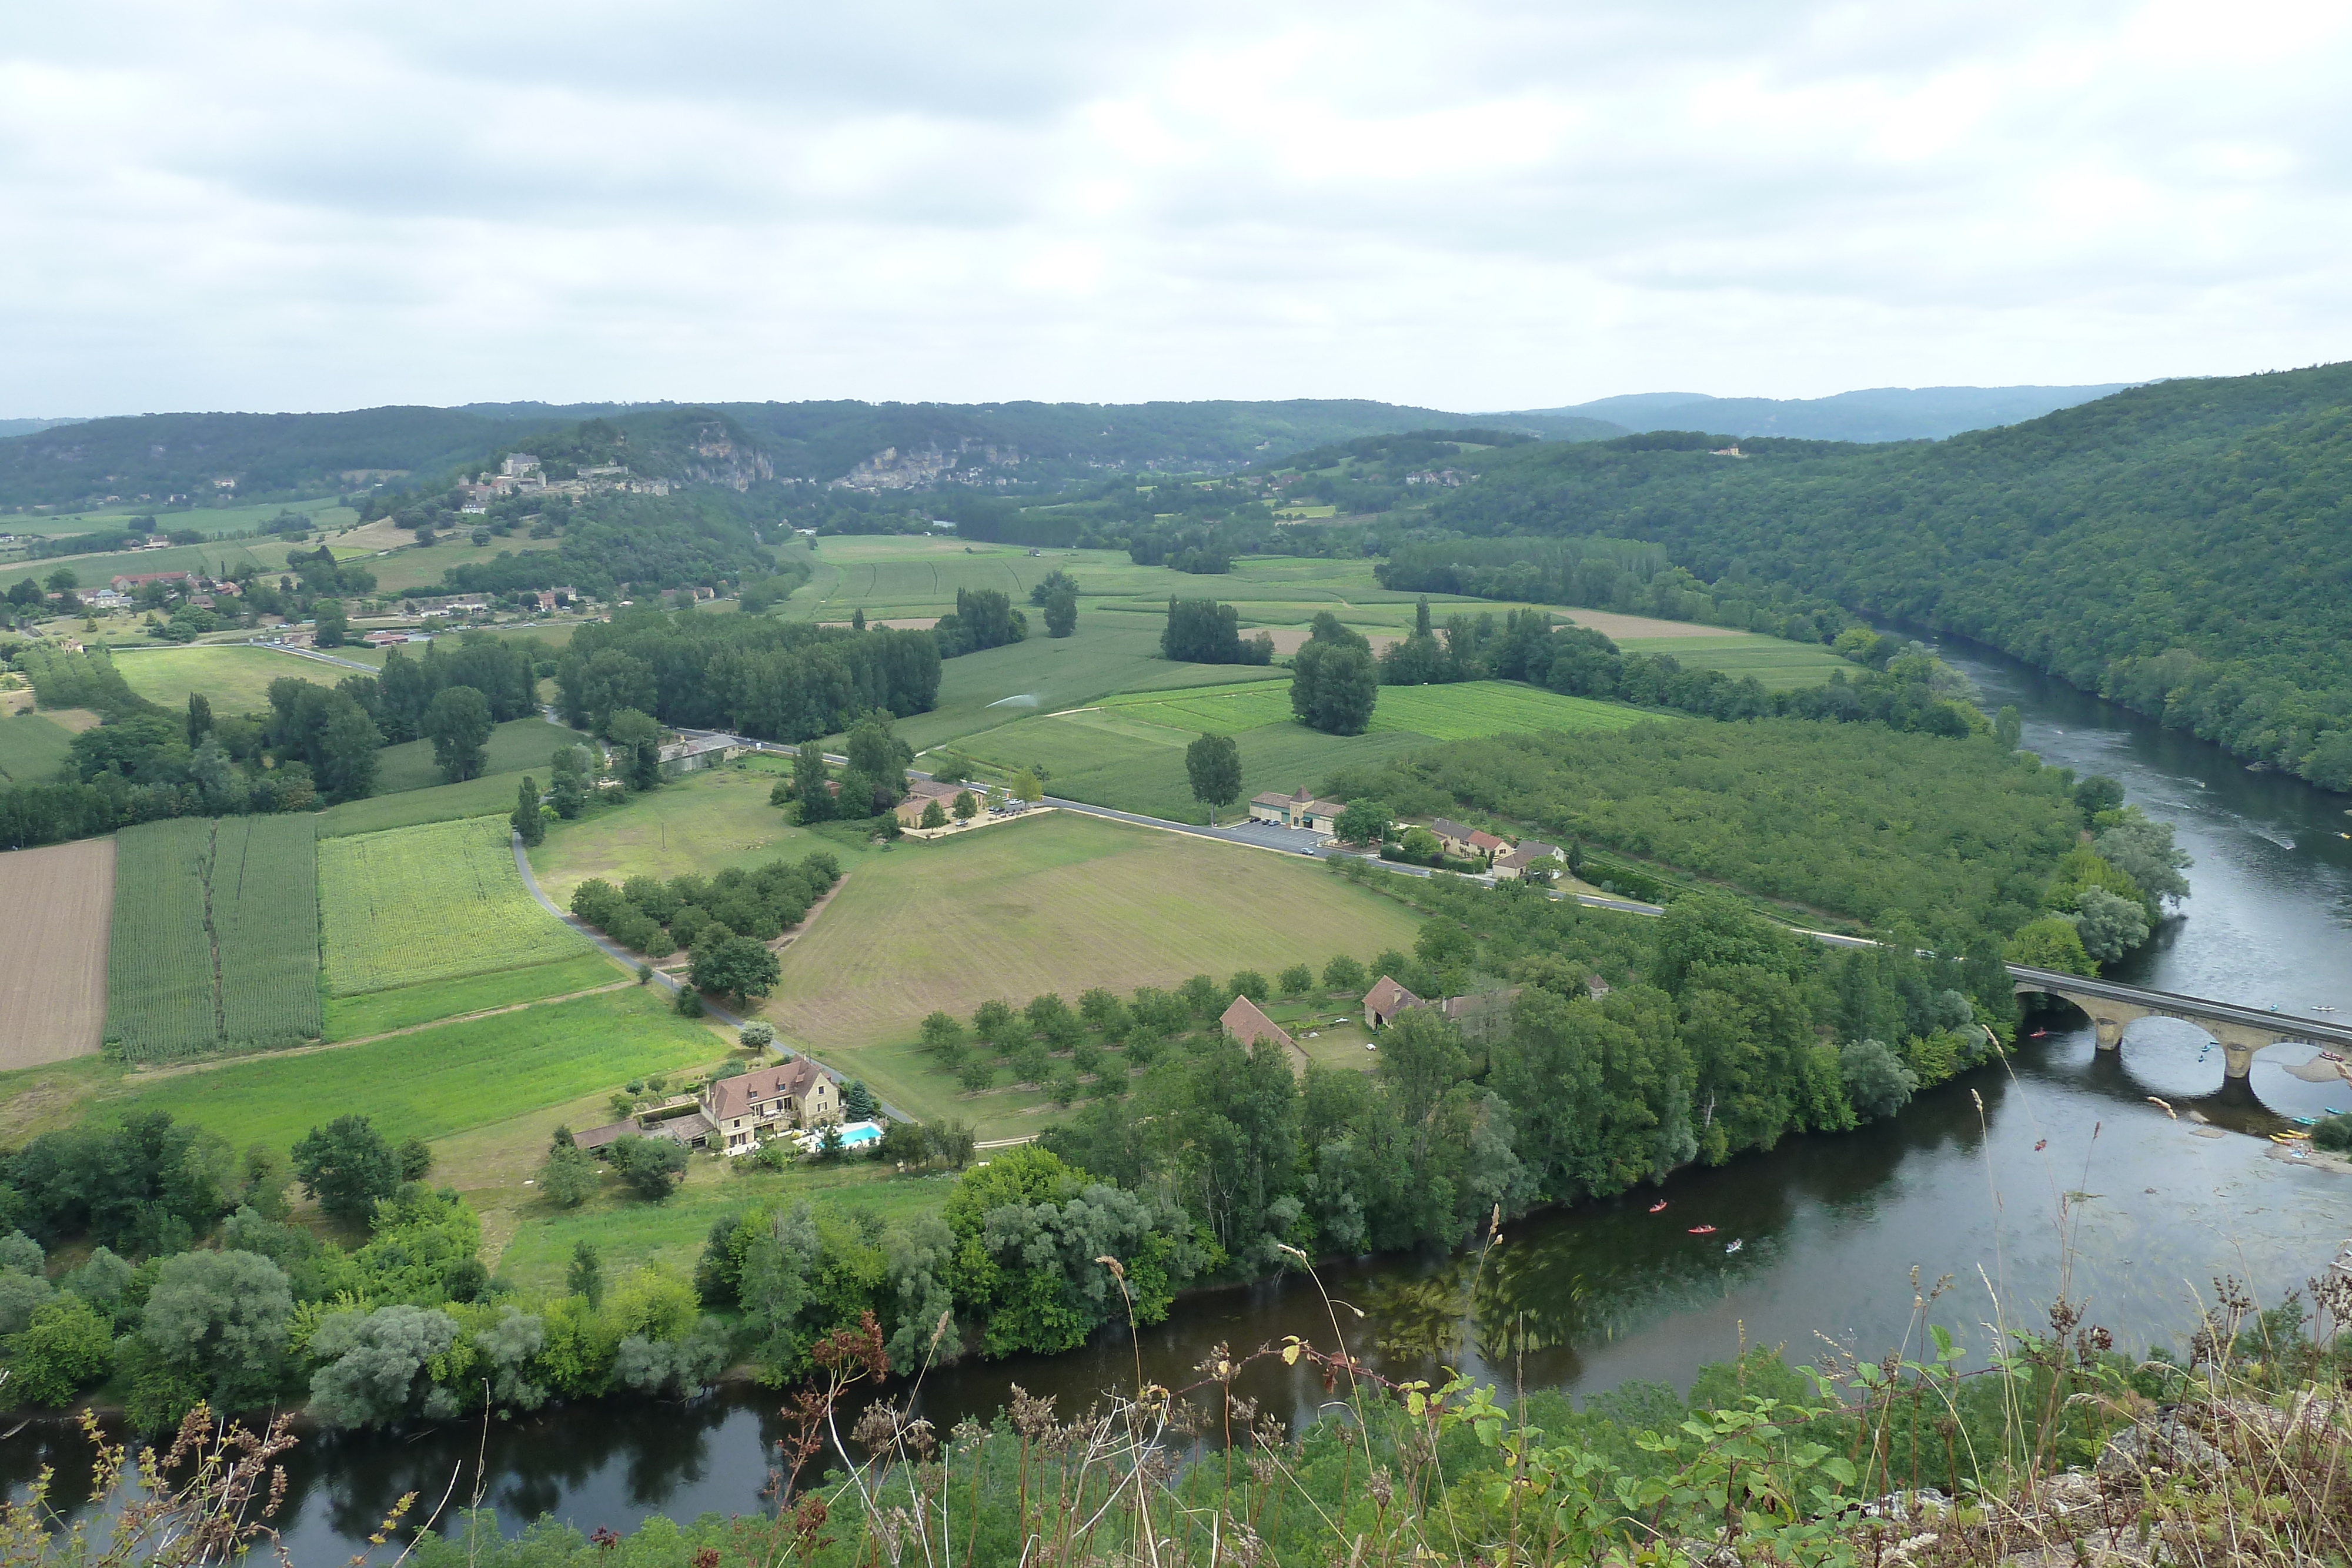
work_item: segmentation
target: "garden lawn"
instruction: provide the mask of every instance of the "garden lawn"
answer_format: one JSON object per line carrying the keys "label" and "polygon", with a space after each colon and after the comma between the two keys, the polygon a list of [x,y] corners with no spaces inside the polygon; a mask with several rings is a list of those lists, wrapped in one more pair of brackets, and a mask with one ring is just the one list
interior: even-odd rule
{"label": "garden lawn", "polygon": [[829,850],[853,869],[860,862],[860,852],[789,823],[782,810],[769,803],[769,794],[784,769],[761,758],[749,766],[726,766],[695,772],[615,806],[600,806],[572,822],[550,822],[545,841],[529,852],[531,865],[547,896],[564,905],[580,883],[599,876],[617,884],[633,875],[674,876],[689,873],[708,875],[729,866],[755,867],[779,858],[796,861],[818,847]]}
{"label": "garden lawn", "polygon": [[600,952],[581,956],[444,981],[437,981],[329,1000],[325,1005],[326,1038],[331,1040],[352,1040],[458,1016],[582,991],[630,977]]}
{"label": "garden lawn", "polygon": [[[903,844],[858,866],[810,932],[783,952],[780,988],[765,1010],[782,1032],[817,1051],[844,1072],[865,1077],[861,1054],[909,1038],[921,1017],[939,1008],[963,1018],[992,996],[1020,1002],[1048,989],[1071,998],[1095,985],[1126,992],[1139,985],[1172,985],[1199,971],[1222,977],[1244,967],[1272,972],[1297,961],[1319,966],[1339,951],[1365,958],[1386,947],[1410,948],[1418,921],[1409,910],[1337,878],[1314,862],[1060,811],[927,843]],[[890,1087],[878,1070],[867,1081],[887,1096]]]}
{"label": "garden lawn", "polygon": [[[904,1177],[869,1159],[797,1166],[784,1172],[735,1173],[719,1156],[696,1155],[686,1180],[667,1200],[654,1204],[628,1194],[608,1172],[600,1193],[574,1210],[531,1197],[516,1205],[514,1234],[494,1263],[499,1275],[520,1290],[561,1292],[572,1252],[581,1240],[595,1246],[607,1281],[642,1266],[656,1266],[690,1278],[715,1221],[761,1204],[785,1210],[803,1200],[817,1207],[863,1211],[884,1220],[908,1218],[940,1207],[953,1189],[953,1174]],[[486,1215],[486,1234],[495,1237],[503,1228]]]}
{"label": "garden lawn", "polygon": [[16,784],[47,782],[68,756],[73,733],[50,719],[28,709],[13,716],[0,717],[0,776]]}
{"label": "garden lawn", "polygon": [[724,1044],[711,1031],[677,1015],[650,990],[632,988],[353,1046],[236,1060],[223,1066],[129,1077],[101,1103],[110,1115],[158,1109],[220,1134],[237,1148],[258,1141],[282,1151],[317,1124],[344,1113],[364,1114],[391,1141],[414,1136],[433,1140],[613,1089],[630,1079],[714,1062],[725,1054]]}
{"label": "garden lawn", "polygon": [[582,956],[593,950],[588,940],[532,901],[512,861],[508,821],[502,817],[484,817],[322,841],[318,851],[324,957],[331,996],[341,997]]}
{"label": "garden lawn", "polygon": [[[485,774],[532,773],[543,788],[548,784],[549,760],[561,747],[586,743],[587,736],[532,716],[495,726],[487,743]],[[385,795],[441,785],[445,782],[430,741],[421,739],[385,747],[380,754],[376,794]],[[514,786],[509,786],[508,807],[513,804]]]}
{"label": "garden lawn", "polygon": [[135,694],[173,711],[184,710],[191,693],[203,693],[216,715],[268,713],[268,687],[273,680],[290,677],[330,687],[355,671],[257,646],[230,644],[123,649],[115,655],[114,666]]}

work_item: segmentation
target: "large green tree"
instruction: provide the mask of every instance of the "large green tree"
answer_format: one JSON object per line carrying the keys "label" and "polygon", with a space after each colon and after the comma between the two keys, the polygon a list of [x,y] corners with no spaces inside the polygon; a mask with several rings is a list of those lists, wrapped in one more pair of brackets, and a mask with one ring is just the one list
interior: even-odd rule
{"label": "large green tree", "polygon": [[1242,765],[1238,745],[1231,736],[1203,733],[1190,743],[1184,758],[1192,798],[1210,807],[1213,825],[1217,808],[1231,805],[1239,796],[1242,779]]}
{"label": "large green tree", "polygon": [[1380,685],[1378,670],[1370,655],[1359,648],[1326,642],[1309,641],[1294,655],[1290,701],[1295,717],[1307,727],[1335,735],[1361,735],[1370,725]]}
{"label": "large green tree", "polygon": [[392,1196],[402,1181],[399,1156],[364,1115],[345,1114],[310,1131],[292,1147],[291,1166],[310,1196],[330,1215],[352,1224],[368,1218],[378,1200]]}
{"label": "large green tree", "polygon": [[486,763],[486,745],[493,727],[488,703],[478,690],[464,686],[448,686],[436,693],[425,709],[422,729],[433,745],[436,760],[446,781],[456,783],[480,776]]}

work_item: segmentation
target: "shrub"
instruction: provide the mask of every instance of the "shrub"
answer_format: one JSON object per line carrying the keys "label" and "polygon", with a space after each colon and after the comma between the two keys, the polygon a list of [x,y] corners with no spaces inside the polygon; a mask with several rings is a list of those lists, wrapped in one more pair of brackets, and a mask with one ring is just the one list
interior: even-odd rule
{"label": "shrub", "polygon": [[26,1328],[12,1341],[10,1391],[24,1404],[54,1406],[67,1403],[80,1389],[102,1379],[113,1366],[113,1334],[109,1322],[77,1294],[59,1296],[34,1312]]}
{"label": "shrub", "polygon": [[666,1198],[684,1174],[688,1164],[686,1148],[666,1137],[647,1137],[632,1134],[623,1135],[611,1145],[609,1155],[611,1165],[623,1181],[640,1196],[655,1202]]}
{"label": "shrub", "polygon": [[766,1019],[755,1019],[745,1022],[739,1030],[739,1041],[744,1048],[755,1051],[763,1050],[773,1042],[775,1036],[773,1025]]}

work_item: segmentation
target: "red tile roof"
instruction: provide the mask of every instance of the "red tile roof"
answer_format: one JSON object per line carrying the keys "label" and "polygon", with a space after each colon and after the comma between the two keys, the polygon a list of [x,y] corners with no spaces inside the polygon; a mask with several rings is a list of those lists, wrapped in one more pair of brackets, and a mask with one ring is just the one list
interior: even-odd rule
{"label": "red tile roof", "polygon": [[1244,1046],[1250,1046],[1264,1039],[1272,1039],[1286,1048],[1295,1048],[1295,1042],[1288,1033],[1271,1021],[1247,996],[1237,996],[1220,1019],[1223,1029]]}

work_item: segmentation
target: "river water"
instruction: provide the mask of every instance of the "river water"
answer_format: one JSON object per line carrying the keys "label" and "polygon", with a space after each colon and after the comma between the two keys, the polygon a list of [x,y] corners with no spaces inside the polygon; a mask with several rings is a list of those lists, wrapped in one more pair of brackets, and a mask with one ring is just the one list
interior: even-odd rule
{"label": "river water", "polygon": [[[1176,1385],[1219,1343],[1243,1353],[1294,1334],[1330,1346],[1337,1315],[1357,1352],[1391,1376],[1439,1376],[1448,1365],[1504,1383],[1593,1392],[1638,1377],[1685,1385],[1696,1366],[1761,1343],[1811,1360],[1833,1349],[1873,1357],[1917,1339],[1914,1289],[1950,1281],[1927,1313],[1979,1353],[2001,1323],[2032,1325],[2061,1290],[2130,1344],[2169,1343],[2221,1275],[2249,1281],[2266,1303],[2326,1265],[2352,1228],[2352,1183],[2272,1157],[2280,1118],[2352,1105],[2352,1088],[2307,1082],[2286,1071],[2309,1048],[2273,1048],[2242,1084],[2224,1082],[2222,1053],[2191,1025],[2150,1019],[2132,1027],[2121,1052],[2095,1052],[2088,1028],[2053,1024],[2011,1058],[1923,1096],[1894,1122],[1679,1176],[1662,1190],[1523,1221],[1484,1258],[1367,1260],[1300,1278],[1186,1297],[1166,1323],[1062,1357],[967,1365],[930,1375],[919,1398],[940,1426],[998,1409],[1015,1383],[1074,1409],[1143,1377]],[[2195,856],[2192,899],[2117,977],[2157,988],[2295,1011],[2352,1007],[2352,839],[2346,802],[2275,774],[2252,774],[2228,758],[1981,648],[1948,643],[1941,651],[1979,682],[1988,709],[2013,702],[2025,718],[2024,744],[2053,764],[2112,775]],[[477,1487],[510,1529],[540,1514],[625,1531],[646,1516],[757,1511],[779,1426],[773,1393],[740,1389],[685,1405],[610,1403],[479,1428],[310,1437],[292,1454],[283,1525],[299,1563],[347,1557],[404,1491],[464,1505]],[[1270,1360],[1246,1373],[1241,1389],[1293,1424],[1313,1418],[1325,1396],[1318,1379]],[[0,1479],[17,1490],[44,1459],[76,1479],[79,1439],[31,1429],[0,1447]]]}

